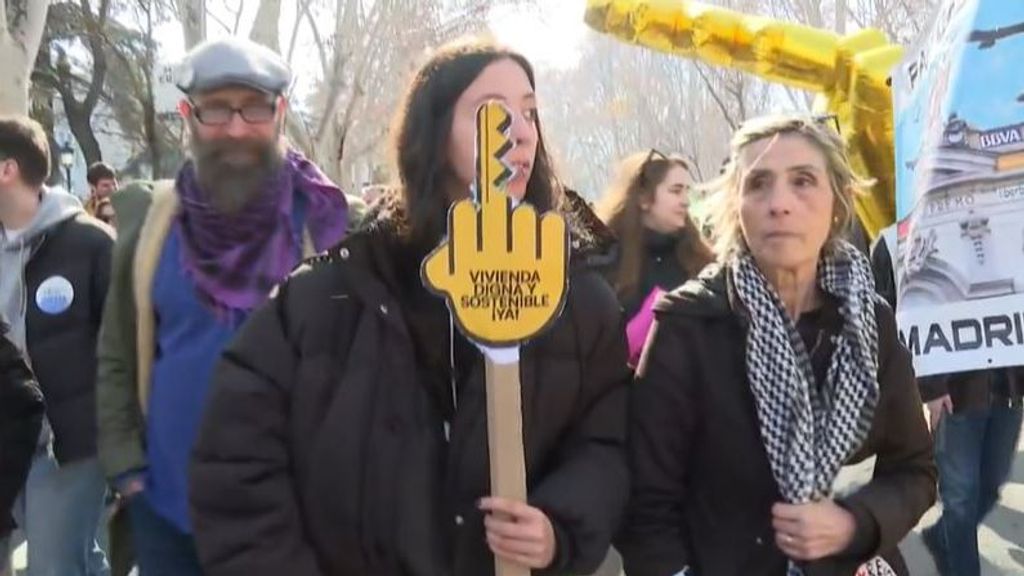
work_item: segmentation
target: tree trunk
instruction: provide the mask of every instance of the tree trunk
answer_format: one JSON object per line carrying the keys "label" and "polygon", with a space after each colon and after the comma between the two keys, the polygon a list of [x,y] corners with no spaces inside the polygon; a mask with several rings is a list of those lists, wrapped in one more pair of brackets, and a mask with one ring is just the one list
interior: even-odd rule
{"label": "tree trunk", "polygon": [[42,38],[49,1],[29,0],[0,0],[0,60],[3,64],[5,75],[4,81],[0,83],[0,113],[27,114],[29,107],[29,91],[30,75],[33,68]]}
{"label": "tree trunk", "polygon": [[[281,6],[280,0],[261,0],[250,35],[251,40],[269,48],[280,54],[280,44],[279,29]],[[289,108],[287,113],[285,131],[292,144],[308,156],[315,160],[317,159],[311,140],[304,126],[297,116]],[[299,7],[295,17],[297,22],[302,16],[302,7]]]}
{"label": "tree trunk", "polygon": [[71,103],[65,102],[65,110],[69,126],[73,135],[81,150],[87,166],[102,160],[102,155],[100,147],[91,125],[91,115],[85,112],[81,106]]}
{"label": "tree trunk", "polygon": [[99,14],[94,17],[89,0],[80,0],[81,25],[85,33],[85,40],[92,57],[92,70],[86,95],[82,101],[78,101],[75,94],[73,72],[66,62],[59,62],[56,68],[51,69],[57,78],[57,88],[61,96],[67,121],[88,165],[102,160],[102,153],[92,125],[92,118],[103,91],[108,67],[105,39],[110,4],[110,0],[100,0]]}
{"label": "tree trunk", "polygon": [[[34,83],[29,115],[43,126],[50,144],[51,158],[59,158],[59,146],[54,135],[55,116],[54,109],[54,97],[55,93],[52,88],[40,83]],[[45,36],[37,55],[36,69],[52,69],[51,53]],[[51,162],[51,168],[47,183],[51,185],[56,185],[63,181],[64,174],[58,162]]]}
{"label": "tree trunk", "polygon": [[206,39],[206,15],[205,0],[177,0],[176,3],[179,19],[181,22],[184,34],[186,52]]}
{"label": "tree trunk", "polygon": [[250,35],[250,40],[268,47],[276,52],[280,53],[279,29],[281,6],[281,0],[261,0],[259,7]]}

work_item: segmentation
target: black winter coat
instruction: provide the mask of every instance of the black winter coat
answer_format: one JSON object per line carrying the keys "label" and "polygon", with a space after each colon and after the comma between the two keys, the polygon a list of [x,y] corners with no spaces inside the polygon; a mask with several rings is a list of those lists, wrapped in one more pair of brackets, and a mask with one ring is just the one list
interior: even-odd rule
{"label": "black winter coat", "polygon": [[[630,414],[630,462],[633,475],[633,494],[624,531],[617,544],[624,557],[627,576],[672,576],[689,564],[698,576],[784,576],[787,560],[775,544],[771,507],[782,500],[762,442],[754,399],[746,373],[746,316],[733,294],[724,269],[714,266],[655,305],[656,320],[632,395]],[[835,501],[853,514],[858,527],[852,545],[842,554],[805,565],[805,576],[851,576],[861,563],[881,553],[901,575],[907,571],[896,547],[936,499],[936,474],[931,443],[914,377],[909,353],[898,341],[893,313],[879,297],[876,308],[879,337],[879,399],[869,436],[847,464],[853,464],[877,455],[872,481],[858,490]],[[832,352],[830,336],[842,329],[842,317],[826,304],[820,312],[821,347],[811,357],[817,379],[824,379]]]}
{"label": "black winter coat", "polygon": [[9,512],[26,481],[42,424],[44,405],[41,393],[27,365],[14,344],[0,333],[0,539],[8,534],[13,526]]}
{"label": "black winter coat", "polygon": [[[450,338],[444,305],[419,285],[418,263],[423,252],[404,253],[390,231],[368,224],[370,230],[353,235],[327,257],[296,274],[265,307],[255,312],[227,351],[217,372],[193,459],[190,488],[195,534],[202,563],[209,576],[290,574],[344,576],[485,576],[493,573],[493,557],[486,544],[478,499],[489,493],[486,409],[482,356],[458,335],[454,343],[455,367],[449,367]],[[614,294],[597,272],[577,266],[571,276],[567,307],[553,328],[522,348],[523,424],[529,503],[547,513],[555,528],[558,552],[552,569],[534,574],[591,573],[602,562],[629,496],[625,444],[628,372],[623,327]],[[451,375],[457,380],[457,408],[451,400]],[[445,440],[445,420],[451,420],[451,441]]]}
{"label": "black winter coat", "polygon": [[[624,312],[624,317],[627,322],[635,316],[643,303],[655,288],[668,292],[680,286],[690,277],[676,255],[677,236],[658,233],[645,228],[643,231],[644,239],[640,276],[634,290],[628,295],[619,296]],[[621,252],[616,250],[611,261],[602,267],[605,277],[612,286],[616,285],[620,264]]]}
{"label": "black winter coat", "polygon": [[[47,418],[54,431],[54,450],[59,463],[66,463],[95,457],[97,453],[96,393],[97,361],[97,342],[110,275],[113,231],[103,223],[82,213],[59,224],[48,233],[25,268],[29,298],[26,318],[27,346],[34,371],[47,402]],[[34,297],[42,284],[57,275],[69,281],[74,291],[74,298],[69,308],[58,314],[48,314],[39,309]]]}

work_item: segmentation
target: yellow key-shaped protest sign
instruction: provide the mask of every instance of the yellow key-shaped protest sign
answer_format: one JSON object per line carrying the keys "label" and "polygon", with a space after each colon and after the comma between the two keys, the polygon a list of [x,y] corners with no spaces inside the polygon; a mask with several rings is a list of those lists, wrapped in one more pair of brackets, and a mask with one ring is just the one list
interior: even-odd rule
{"label": "yellow key-shaped protest sign", "polygon": [[561,215],[553,211],[540,215],[527,202],[516,206],[503,188],[513,173],[503,160],[513,146],[509,133],[513,120],[511,113],[500,103],[491,102],[481,106],[477,114],[477,175],[474,198],[457,201],[449,211],[448,238],[424,260],[422,271],[425,283],[431,290],[445,297],[460,329],[472,340],[488,346],[514,346],[535,336],[551,324],[561,312],[567,290],[568,238],[566,225]]}
{"label": "yellow key-shaped protest sign", "polygon": [[[521,388],[519,380],[518,345],[540,333],[559,317],[567,292],[568,236],[565,222],[556,211],[539,216],[530,204],[515,205],[504,189],[513,173],[503,160],[514,145],[509,138],[513,117],[503,105],[491,102],[477,110],[477,174],[473,198],[456,202],[449,212],[448,238],[424,260],[422,274],[427,287],[445,297],[461,332],[484,347],[491,495],[520,502],[527,501],[525,457],[523,447]],[[496,556],[495,576],[530,576],[528,568]],[[514,359],[496,357],[510,349],[515,352]]]}

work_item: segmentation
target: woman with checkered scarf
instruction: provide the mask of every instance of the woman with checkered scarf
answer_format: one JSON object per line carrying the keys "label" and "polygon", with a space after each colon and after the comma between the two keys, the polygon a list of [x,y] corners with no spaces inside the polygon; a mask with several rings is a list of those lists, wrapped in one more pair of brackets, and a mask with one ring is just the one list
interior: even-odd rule
{"label": "woman with checkered scarf", "polygon": [[[798,116],[774,116],[749,121],[734,134],[730,160],[723,174],[709,185],[716,194],[715,239],[719,262],[655,305],[656,322],[642,358],[633,394],[630,432],[633,498],[619,545],[628,576],[712,575],[831,576],[908,574],[897,545],[933,503],[936,491],[932,447],[907,350],[899,343],[892,310],[875,294],[869,261],[842,238],[852,218],[854,195],[867,186],[851,169],[840,137],[829,124]],[[873,477],[860,488],[840,496],[834,488],[840,468],[876,456]]]}

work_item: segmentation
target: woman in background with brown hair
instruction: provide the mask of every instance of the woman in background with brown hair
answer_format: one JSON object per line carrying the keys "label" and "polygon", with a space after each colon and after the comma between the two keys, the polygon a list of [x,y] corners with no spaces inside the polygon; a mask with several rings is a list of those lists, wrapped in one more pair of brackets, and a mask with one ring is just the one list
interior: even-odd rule
{"label": "woman in background with brown hair", "polygon": [[652,148],[648,153],[636,153],[624,159],[618,167],[616,179],[598,207],[598,214],[614,233],[619,243],[614,261],[606,268],[606,277],[614,289],[625,312],[631,363],[635,365],[652,319],[650,309],[659,294],[677,287],[698,274],[714,257],[689,215],[689,194],[693,180],[688,162],[677,155],[667,156]]}

